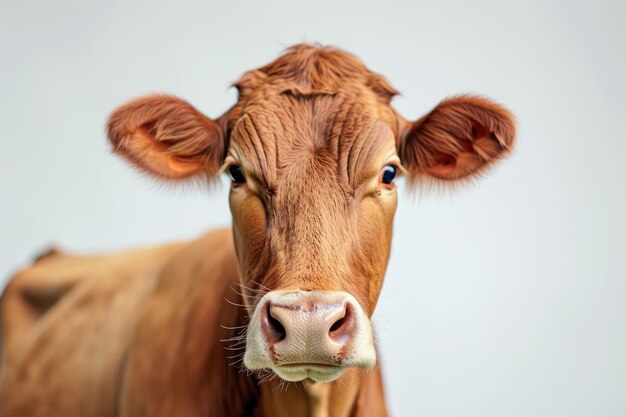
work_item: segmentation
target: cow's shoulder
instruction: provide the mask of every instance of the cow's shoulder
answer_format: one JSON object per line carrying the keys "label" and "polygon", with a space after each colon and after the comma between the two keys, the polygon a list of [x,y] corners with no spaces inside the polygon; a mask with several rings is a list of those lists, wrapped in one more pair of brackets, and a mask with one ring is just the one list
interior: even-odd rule
{"label": "cow's shoulder", "polygon": [[162,416],[177,415],[239,415],[253,405],[257,388],[236,366],[228,366],[230,362],[237,362],[237,351],[225,350],[223,341],[233,336],[233,328],[243,323],[245,310],[239,306],[241,302],[236,290],[239,275],[231,231],[219,231],[201,238],[182,251],[165,266],[157,286],[146,302],[138,321],[125,366],[122,385],[124,396],[121,400],[122,416],[147,415]]}
{"label": "cow's shoulder", "polygon": [[[194,263],[213,257],[203,249],[209,250],[218,245],[228,251],[230,241],[225,231],[218,231],[192,241],[93,256],[75,255],[56,251],[39,258],[33,265],[17,273],[5,290],[0,307],[3,347],[0,381],[4,415],[49,415],[51,409],[60,415],[90,415],[92,411],[98,415],[112,415],[116,413],[121,371],[139,320],[156,292],[164,300],[169,299],[168,293],[177,294],[176,287],[171,285],[178,275],[180,284],[190,287]],[[66,394],[68,392],[81,392],[80,399]]]}

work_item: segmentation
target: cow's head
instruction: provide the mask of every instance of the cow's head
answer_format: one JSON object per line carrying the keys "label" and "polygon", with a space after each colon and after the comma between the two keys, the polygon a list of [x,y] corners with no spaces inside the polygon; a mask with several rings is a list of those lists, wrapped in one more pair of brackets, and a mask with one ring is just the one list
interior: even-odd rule
{"label": "cow's head", "polygon": [[389,255],[397,193],[394,180],[403,174],[414,180],[462,181],[484,170],[511,151],[515,127],[509,112],[484,98],[464,96],[447,99],[418,121],[407,122],[388,105],[395,92],[381,76],[371,73],[357,58],[342,51],[299,45],[266,67],[246,73],[236,84],[240,96],[235,106],[214,122],[185,102],[170,96],[151,96],[130,102],[113,113],[109,123],[109,135],[115,151],[143,170],[164,179],[183,179],[227,173],[231,180],[230,200],[234,236],[246,306],[251,318],[248,324],[244,362],[249,370],[270,369],[285,380],[294,381],[310,378],[317,381],[335,380],[349,367],[370,368],[377,362],[370,319],[377,303]]}

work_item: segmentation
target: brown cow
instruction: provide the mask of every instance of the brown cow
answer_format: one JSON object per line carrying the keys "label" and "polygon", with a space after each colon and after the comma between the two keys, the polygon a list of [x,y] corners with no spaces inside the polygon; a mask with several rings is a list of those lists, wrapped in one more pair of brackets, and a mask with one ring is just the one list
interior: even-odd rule
{"label": "brown cow", "polygon": [[195,241],[102,256],[81,257],[55,252],[46,255],[11,280],[2,297],[3,343],[0,408],[2,417],[59,416],[385,416],[386,411],[370,318],[375,309],[389,255],[393,217],[397,201],[394,177],[403,173],[411,180],[451,182],[469,178],[508,154],[514,142],[514,124],[510,113],[484,98],[461,96],[447,99],[420,120],[409,123],[389,106],[395,91],[382,77],[369,71],[355,56],[333,49],[298,44],[270,65],[246,73],[236,84],[240,95],[235,106],[215,121],[208,119],[183,100],[169,96],[154,95],[130,102],[112,113],[107,130],[115,152],[142,170],[164,179],[213,178],[223,171],[231,176],[230,204],[234,228],[210,233]]}

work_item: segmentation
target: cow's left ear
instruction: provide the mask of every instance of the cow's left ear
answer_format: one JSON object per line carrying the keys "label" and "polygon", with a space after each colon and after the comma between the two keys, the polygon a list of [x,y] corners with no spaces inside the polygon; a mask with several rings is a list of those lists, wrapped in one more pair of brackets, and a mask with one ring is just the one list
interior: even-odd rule
{"label": "cow's left ear", "polygon": [[429,113],[414,123],[403,121],[398,147],[402,163],[407,170],[410,178],[415,179],[426,176],[437,179],[450,181],[469,177],[486,169],[505,156],[512,150],[515,138],[515,125],[513,117],[508,111],[496,103],[480,97],[470,96],[457,96],[443,101]]}

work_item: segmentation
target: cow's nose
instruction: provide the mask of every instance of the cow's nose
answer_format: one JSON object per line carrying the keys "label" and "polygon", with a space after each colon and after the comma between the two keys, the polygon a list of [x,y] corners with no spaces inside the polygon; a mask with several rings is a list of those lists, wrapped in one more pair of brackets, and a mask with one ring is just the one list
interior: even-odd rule
{"label": "cow's nose", "polygon": [[282,302],[268,301],[261,312],[261,328],[269,346],[280,345],[280,351],[289,356],[301,356],[303,360],[312,355],[317,358],[340,359],[341,353],[350,342],[356,327],[356,312],[350,301],[346,299],[337,299],[330,303],[314,298],[302,297],[302,299],[294,299],[289,302]]}
{"label": "cow's nose", "polygon": [[376,354],[371,326],[368,317],[356,299],[350,293],[339,291],[296,291],[271,291],[264,295],[256,306],[247,329],[244,364],[250,370],[270,369],[286,381],[301,381],[307,378],[317,381],[335,381],[348,368],[372,368],[376,361]]}

